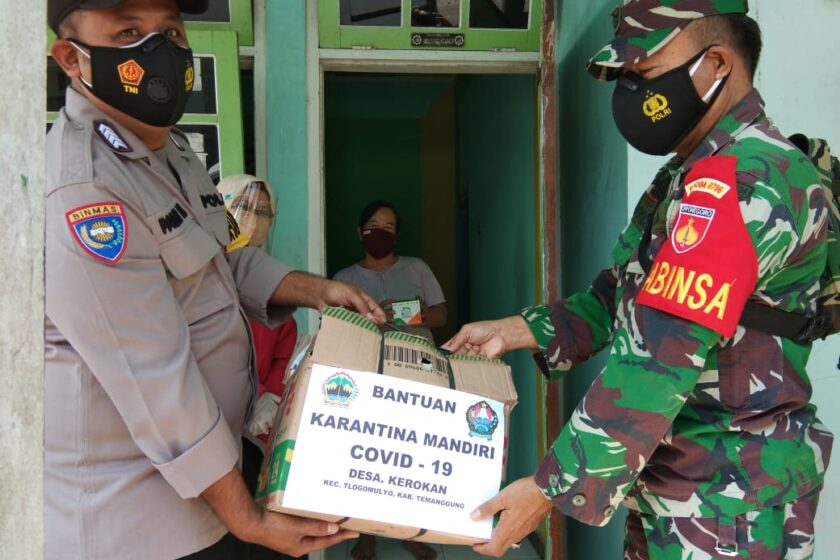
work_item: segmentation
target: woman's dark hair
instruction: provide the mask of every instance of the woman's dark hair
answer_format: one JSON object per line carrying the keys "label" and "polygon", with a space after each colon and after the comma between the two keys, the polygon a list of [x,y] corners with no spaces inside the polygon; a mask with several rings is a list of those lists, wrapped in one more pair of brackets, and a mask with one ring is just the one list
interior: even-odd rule
{"label": "woman's dark hair", "polygon": [[377,200],[368,204],[360,213],[358,227],[361,229],[379,209],[386,208],[392,210],[396,218],[395,228],[396,226],[396,232],[399,232],[400,226],[400,215],[396,208],[389,202],[381,200]]}

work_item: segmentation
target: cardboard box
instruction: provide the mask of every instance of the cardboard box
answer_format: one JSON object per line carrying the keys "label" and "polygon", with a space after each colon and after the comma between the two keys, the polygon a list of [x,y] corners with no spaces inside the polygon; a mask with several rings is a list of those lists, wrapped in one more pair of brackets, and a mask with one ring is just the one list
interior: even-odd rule
{"label": "cardboard box", "polygon": [[319,332],[312,343],[297,352],[289,366],[286,397],[275,422],[257,490],[257,499],[267,509],[336,522],[350,530],[424,542],[468,545],[489,540],[493,520],[475,522],[468,518],[472,509],[498,493],[504,465],[509,413],[518,400],[508,367],[504,362],[469,356],[447,356],[426,339],[399,332],[381,333],[375,325],[352,312],[331,308],[324,311]]}
{"label": "cardboard box", "polygon": [[418,326],[422,325],[421,303],[419,299],[414,299],[410,300],[395,301],[390,304],[393,312],[393,324],[397,326]]}

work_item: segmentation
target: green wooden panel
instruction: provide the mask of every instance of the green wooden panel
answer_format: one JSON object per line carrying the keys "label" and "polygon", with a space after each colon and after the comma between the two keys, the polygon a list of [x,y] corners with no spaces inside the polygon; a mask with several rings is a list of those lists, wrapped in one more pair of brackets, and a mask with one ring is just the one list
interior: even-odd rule
{"label": "green wooden panel", "polygon": [[[469,27],[470,0],[462,0],[460,26],[451,28],[417,27],[410,27],[410,12],[411,0],[402,0],[402,24],[398,27],[347,25],[340,25],[339,0],[318,0],[319,42],[321,48],[371,48],[393,50],[404,50],[505,51],[536,52],[540,51],[541,20],[543,0],[532,0],[528,29],[477,29]],[[413,47],[411,43],[413,33],[440,33],[463,34],[465,41],[463,47]]]}
{"label": "green wooden panel", "polygon": [[[535,235],[541,229],[535,221],[535,136],[534,77],[519,75],[463,75],[457,77],[455,86],[458,151],[458,181],[462,194],[468,201],[467,231],[469,279],[469,321],[495,319],[513,314],[536,301],[535,275],[538,268]],[[543,405],[537,401],[539,375],[528,351],[515,351],[507,354],[504,359],[511,367],[520,403],[511,413],[507,482],[533,474],[537,464],[539,447],[537,417]]]}
{"label": "green wooden panel", "polygon": [[187,34],[195,56],[210,55],[216,59],[215,72],[218,115],[200,114],[185,114],[178,124],[219,124],[220,153],[222,177],[243,173],[245,168],[244,162],[243,131],[241,107],[241,95],[239,75],[239,60],[237,34],[233,31],[205,31],[190,29]]}
{"label": "green wooden panel", "polygon": [[238,35],[239,45],[253,46],[254,42],[252,6],[252,0],[230,0],[231,4],[231,23],[188,22],[187,26],[188,30],[203,31],[233,31]]}

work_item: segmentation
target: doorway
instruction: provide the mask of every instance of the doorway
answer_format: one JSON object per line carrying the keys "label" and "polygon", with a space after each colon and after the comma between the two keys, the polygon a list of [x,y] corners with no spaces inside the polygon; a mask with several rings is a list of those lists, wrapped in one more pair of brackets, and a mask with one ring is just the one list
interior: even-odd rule
{"label": "doorway", "polygon": [[[385,199],[398,208],[401,218],[397,254],[419,257],[429,265],[442,287],[448,308],[448,324],[432,333],[440,346],[465,322],[508,316],[537,301],[542,279],[539,274],[541,224],[539,208],[537,164],[536,76],[528,74],[420,74],[325,72],[323,82],[324,208],[326,272],[330,276],[364,256],[356,232],[360,210],[372,200]],[[504,358],[511,365],[520,403],[512,413],[506,481],[533,474],[538,462],[543,411],[536,368],[527,352],[512,352]],[[438,557],[454,559],[474,555],[466,547],[438,547]],[[326,552],[327,560],[345,559],[352,544]],[[516,558],[538,558],[532,550],[519,553]]]}

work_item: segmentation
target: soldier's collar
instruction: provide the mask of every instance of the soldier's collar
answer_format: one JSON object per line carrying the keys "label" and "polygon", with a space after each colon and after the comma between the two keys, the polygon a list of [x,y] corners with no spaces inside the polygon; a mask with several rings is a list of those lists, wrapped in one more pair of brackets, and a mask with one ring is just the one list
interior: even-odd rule
{"label": "soldier's collar", "polygon": [[685,170],[689,169],[700,159],[715,155],[734,142],[739,135],[747,128],[764,116],[764,102],[757,89],[753,89],[736,104],[724,117],[720,119],[714,127],[682,164],[681,168]]}
{"label": "soldier's collar", "polygon": [[129,130],[119,124],[97,108],[84,96],[68,87],[66,95],[65,111],[69,119],[84,126],[88,126],[94,131],[95,141],[100,141],[113,151],[123,157],[134,159],[147,158],[151,155],[144,143]]}

